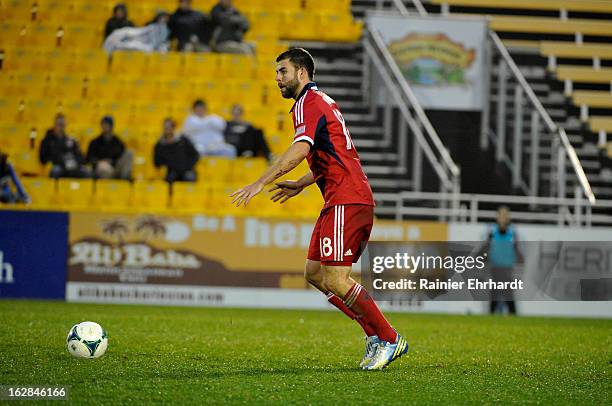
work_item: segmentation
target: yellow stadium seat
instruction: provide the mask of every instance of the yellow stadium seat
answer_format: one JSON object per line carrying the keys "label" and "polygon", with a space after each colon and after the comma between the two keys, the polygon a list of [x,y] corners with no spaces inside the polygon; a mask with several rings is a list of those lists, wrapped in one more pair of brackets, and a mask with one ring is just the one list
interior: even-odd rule
{"label": "yellow stadium seat", "polygon": [[542,41],[540,47],[541,55],[574,58],[591,58],[612,59],[612,45],[595,43],[577,44],[573,42],[555,41]]}
{"label": "yellow stadium seat", "polygon": [[[237,208],[231,203],[232,201],[230,194],[237,190],[237,186],[226,183],[211,184],[209,188],[210,193],[207,208],[208,212],[218,215],[245,215],[245,209],[241,207]],[[204,180],[200,180],[201,183]]]}
{"label": "yellow stadium seat", "polygon": [[282,30],[282,18],[280,13],[272,11],[276,8],[264,9],[255,10],[245,13],[251,26],[249,35],[254,35],[251,33],[257,33],[266,34],[277,38],[282,35],[281,28]]}
{"label": "yellow stadium seat", "polygon": [[70,133],[70,126],[81,127],[97,126],[102,116],[107,114],[106,107],[104,104],[96,101],[76,100],[61,100],[61,111],[66,115],[67,123]]}
{"label": "yellow stadium seat", "polygon": [[185,59],[183,54],[178,52],[170,52],[166,53],[152,53],[146,60],[143,68],[145,73],[156,77],[177,78],[181,77],[185,64]]}
{"label": "yellow stadium seat", "polygon": [[152,147],[150,151],[145,151],[141,150],[134,156],[133,167],[133,176],[135,180],[142,181],[156,180],[157,181],[163,179],[164,169],[155,167],[153,161],[153,151]]}
{"label": "yellow stadium seat", "polygon": [[254,71],[254,64],[255,60],[252,56],[244,55],[235,55],[230,54],[226,55],[221,55],[219,60],[220,64],[218,76],[220,78],[225,78],[230,79],[234,78],[238,79],[243,78],[252,78]]}
{"label": "yellow stadium seat", "polygon": [[612,116],[593,116],[595,117],[590,117],[589,121],[589,125],[592,131],[597,132],[602,131],[609,134],[612,134]]}
{"label": "yellow stadium seat", "polygon": [[184,77],[188,77],[208,79],[216,77],[218,69],[219,61],[216,55],[212,54],[191,53],[191,54],[184,54]]}
{"label": "yellow stadium seat", "polygon": [[32,16],[32,5],[30,2],[22,0],[12,0],[8,1],[3,1],[0,10],[2,15],[1,18],[5,21],[26,21],[31,20]]}
{"label": "yellow stadium seat", "polygon": [[79,143],[84,154],[87,152],[89,145],[93,139],[99,135],[100,130],[97,124],[92,123],[85,125],[80,125],[82,126],[72,124],[70,128],[70,132],[71,136],[75,137]]}
{"label": "yellow stadium seat", "polygon": [[93,199],[93,180],[89,179],[59,179],[57,182],[57,201],[60,206],[67,209],[85,209],[91,206]]}
{"label": "yellow stadium seat", "polygon": [[28,26],[27,37],[27,46],[31,47],[52,48],[61,45],[61,33],[62,31],[60,26],[48,24],[33,24]]}
{"label": "yellow stadium seat", "polygon": [[[165,9],[163,5],[156,2],[151,3],[141,2],[134,2],[128,5],[128,13],[130,20],[132,20],[136,26],[143,26],[152,20],[159,9]],[[166,8],[166,10],[172,10],[176,7],[176,3],[173,3],[171,8]],[[111,12],[109,10],[108,15],[110,16]]]}
{"label": "yellow stadium seat", "polygon": [[490,28],[497,31],[556,34],[570,34],[581,33],[584,35],[608,35],[612,30],[612,22],[604,20],[572,19],[568,20],[562,20],[558,18],[540,17],[506,16],[501,16],[495,15],[490,17]]}
{"label": "yellow stadium seat", "polygon": [[232,171],[230,179],[232,183],[247,184],[255,181],[268,169],[268,164],[265,158],[237,158],[232,167]]}
{"label": "yellow stadium seat", "polygon": [[94,76],[100,76],[106,74],[108,69],[108,57],[102,50],[94,49],[75,51],[65,51],[66,47],[61,50],[57,50],[50,55],[52,61],[47,69],[61,73]]}
{"label": "yellow stadium seat", "polygon": [[147,62],[148,55],[142,52],[128,51],[117,51],[113,53],[111,60],[110,70],[114,75],[131,76],[139,76],[144,73]]}
{"label": "yellow stadium seat", "polygon": [[348,15],[350,14],[351,0],[305,0],[306,8],[307,10],[320,11],[330,11],[341,12]]}
{"label": "yellow stadium seat", "polygon": [[[320,15],[317,13],[303,11],[295,12],[289,12],[283,12],[282,23],[281,37],[290,40],[319,40],[325,28],[321,24]],[[299,26],[299,30],[295,28]]]}
{"label": "yellow stadium seat", "polygon": [[11,21],[6,21],[1,23],[0,24],[0,46],[5,49],[9,48],[21,48],[29,44],[30,37],[30,30],[28,24],[22,23],[18,23]]}
{"label": "yellow stadium seat", "polygon": [[598,91],[574,91],[572,95],[575,104],[580,105],[586,105],[591,107],[604,108],[612,108],[612,93],[608,92]]}
{"label": "yellow stadium seat", "polygon": [[3,82],[3,94],[8,97],[35,98],[42,97],[46,97],[46,93],[49,87],[52,86],[53,77],[47,74],[33,73],[9,73]]}
{"label": "yellow stadium seat", "polygon": [[104,23],[112,14],[112,8],[113,4],[103,1],[99,2],[95,1],[77,1],[69,5],[69,6],[65,16],[65,22],[81,24],[84,23],[88,23],[93,26],[102,27]]}
{"label": "yellow stadium seat", "polygon": [[[4,56],[3,60],[2,71],[9,72],[19,72],[38,71],[40,66],[40,62],[46,59],[42,50],[22,47],[16,48],[8,48],[4,50]],[[0,36],[5,35],[0,32]]]}
{"label": "yellow stadium seat", "polygon": [[88,77],[85,86],[84,94],[87,99],[98,101],[103,100],[112,100],[117,92],[121,84],[116,80],[115,80],[109,75],[105,75],[101,76],[96,76]]}
{"label": "yellow stadium seat", "polygon": [[596,69],[586,66],[574,66],[565,65],[556,67],[556,75],[558,79],[564,81],[565,96],[570,96],[572,92],[574,83],[585,83],[612,84],[612,68],[602,68]]}
{"label": "yellow stadium seat", "polygon": [[35,18],[36,21],[48,23],[61,23],[66,21],[67,16],[69,13],[69,9],[66,5],[66,2],[59,0],[43,0],[37,2],[37,8]]}
{"label": "yellow stadium seat", "polygon": [[136,181],[133,186],[132,207],[147,210],[164,210],[168,208],[169,198],[168,182],[157,180],[159,181]]}
{"label": "yellow stadium seat", "polygon": [[84,78],[70,75],[59,75],[61,76],[50,77],[49,83],[44,90],[43,97],[47,98],[66,99],[78,99],[83,96],[84,84],[83,79]]}
{"label": "yellow stadium seat", "polygon": [[49,208],[58,209],[57,205],[54,203],[56,195],[56,183],[54,179],[46,178],[43,177],[37,178],[22,177],[20,180],[23,186],[30,198],[32,207],[34,208],[51,209]]}
{"label": "yellow stadium seat", "polygon": [[172,185],[172,189],[171,208],[179,210],[200,210],[204,211],[208,209],[210,197],[210,189],[202,183],[182,182],[174,182]]}
{"label": "yellow stadium seat", "polygon": [[[474,7],[484,7],[488,8],[497,7],[504,9],[552,10],[559,10],[563,9],[569,11],[594,12],[603,12],[612,13],[612,3],[605,0],[497,0],[493,1],[489,0],[429,0],[434,4],[446,4],[451,6]],[[317,2],[322,0],[313,0]]]}
{"label": "yellow stadium seat", "polygon": [[345,41],[349,42],[356,41],[360,38],[362,29],[362,22],[355,22],[350,14],[344,14],[331,12],[327,13],[321,14],[320,18],[320,22],[322,30],[322,34],[319,34],[322,38],[328,41]]}
{"label": "yellow stadium seat", "polygon": [[232,169],[234,163],[233,159],[217,157],[203,157],[198,162],[196,168],[199,182],[224,183],[231,181]]}
{"label": "yellow stadium seat", "polygon": [[122,180],[108,180],[97,180],[95,184],[95,190],[93,202],[94,207],[104,210],[124,210],[130,207],[130,203],[132,190],[131,185],[128,181]]}
{"label": "yellow stadium seat", "polygon": [[275,40],[276,41],[263,41],[258,41],[256,44],[256,49],[257,55],[258,65],[262,62],[267,65],[272,65],[272,69],[267,70],[267,74],[263,77],[268,80],[272,80],[274,78],[276,62],[275,61],[278,55],[290,48],[288,42]]}
{"label": "yellow stadium seat", "polygon": [[23,149],[10,155],[10,160],[14,165],[16,172],[22,175],[35,176],[42,176],[46,175],[46,168],[40,163],[39,158],[38,151],[33,149]]}
{"label": "yellow stadium seat", "polygon": [[[269,10],[273,10],[279,7],[279,2],[276,0],[260,0],[256,1],[248,0],[234,0],[233,3],[235,7],[243,13],[251,13],[261,11]],[[285,10],[290,10],[294,11],[301,10],[303,1],[301,0],[284,0],[282,3],[282,8]]]}
{"label": "yellow stadium seat", "polygon": [[137,126],[128,122],[120,124],[126,127],[116,132],[126,145],[126,147],[136,152],[140,155],[153,155],[153,148],[156,140],[148,135],[148,134]]}
{"label": "yellow stadium seat", "polygon": [[587,122],[589,117],[589,108],[603,108],[608,109],[612,108],[612,93],[609,92],[581,90],[572,92],[572,99],[574,104],[580,107],[580,117],[583,122]]}
{"label": "yellow stadium seat", "polygon": [[[63,36],[60,43],[60,46],[65,49],[74,49],[81,48],[85,49],[90,48],[96,48],[101,47],[104,39],[102,29],[104,21],[100,21],[100,25],[74,25],[70,24],[62,27],[63,29]],[[80,23],[83,21],[76,20]]]}
{"label": "yellow stadium seat", "polygon": [[[16,103],[16,111],[14,115],[14,123],[40,123],[46,126],[50,127],[56,114],[61,112],[61,104],[54,100],[49,100],[34,98],[21,100]],[[44,136],[44,131],[40,133]]]}
{"label": "yellow stadium seat", "polygon": [[32,129],[31,124],[16,124],[12,123],[0,126],[0,149],[11,151],[20,151],[29,149],[30,138]]}
{"label": "yellow stadium seat", "polygon": [[184,99],[188,99],[187,95],[192,93],[193,83],[190,81],[178,78],[174,79],[167,80],[161,83],[159,90],[159,94],[157,100],[169,100]]}

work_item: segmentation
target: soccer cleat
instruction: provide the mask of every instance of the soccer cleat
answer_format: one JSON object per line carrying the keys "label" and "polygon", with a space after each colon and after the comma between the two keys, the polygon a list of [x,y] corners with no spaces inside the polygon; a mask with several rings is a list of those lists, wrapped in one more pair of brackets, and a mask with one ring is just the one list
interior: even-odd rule
{"label": "soccer cleat", "polygon": [[381,342],[381,341],[378,337],[374,335],[375,336],[366,336],[365,341],[365,353],[359,365],[362,368],[368,364],[371,360],[375,353],[376,347],[377,349],[377,344]]}
{"label": "soccer cleat", "polygon": [[376,346],[375,353],[370,362],[362,368],[365,370],[381,370],[388,366],[393,361],[405,354],[409,348],[408,343],[403,337],[398,334],[396,343],[391,343],[384,341],[380,341]]}

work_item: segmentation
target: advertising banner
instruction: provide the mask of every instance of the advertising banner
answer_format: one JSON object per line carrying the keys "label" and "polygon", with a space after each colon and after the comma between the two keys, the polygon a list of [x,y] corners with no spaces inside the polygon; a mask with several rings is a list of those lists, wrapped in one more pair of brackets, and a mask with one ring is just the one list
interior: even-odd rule
{"label": "advertising banner", "polygon": [[415,296],[418,300],[465,301],[503,300],[538,301],[612,301],[612,242],[595,242],[523,241],[519,243],[503,240],[482,242],[373,242],[368,247],[367,260],[362,261],[362,278],[364,285],[376,300],[407,300]]}
{"label": "advertising banner", "polygon": [[63,299],[65,294],[68,235],[68,214],[62,213],[13,211],[0,211],[0,298],[30,298]]}
{"label": "advertising banner", "polygon": [[[70,223],[70,250],[68,264],[68,300],[179,304],[194,305],[244,305],[242,299],[249,295],[256,295],[253,305],[288,305],[282,289],[299,290],[320,295],[317,291],[311,291],[303,276],[304,263],[314,221],[268,219],[251,217],[179,216],[125,215],[97,213],[72,213]],[[380,221],[376,223],[372,235],[373,239],[385,241],[401,239],[424,240],[447,239],[447,224],[432,222],[409,222],[401,223]]]}
{"label": "advertising banner", "polygon": [[482,110],[484,102],[484,79],[487,75],[485,61],[485,47],[487,35],[487,22],[483,19],[474,19],[443,17],[406,17],[384,14],[369,15],[368,20],[380,34],[403,75],[414,90],[419,101],[424,108],[448,110]]}

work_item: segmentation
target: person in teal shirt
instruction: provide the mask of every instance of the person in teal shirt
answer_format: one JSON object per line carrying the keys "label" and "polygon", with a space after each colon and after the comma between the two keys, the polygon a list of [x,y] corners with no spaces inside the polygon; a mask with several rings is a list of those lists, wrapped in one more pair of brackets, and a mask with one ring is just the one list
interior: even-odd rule
{"label": "person in teal shirt", "polygon": [[[518,245],[518,238],[515,226],[511,224],[510,209],[506,206],[500,206],[497,211],[497,217],[496,222],[490,228],[488,232],[486,249],[488,253],[489,267],[491,274],[493,280],[502,282],[514,280],[514,268],[517,262],[522,261],[522,257]],[[490,313],[503,312],[503,306],[506,305],[510,314],[516,314],[516,307],[512,290],[493,290],[491,294]]]}

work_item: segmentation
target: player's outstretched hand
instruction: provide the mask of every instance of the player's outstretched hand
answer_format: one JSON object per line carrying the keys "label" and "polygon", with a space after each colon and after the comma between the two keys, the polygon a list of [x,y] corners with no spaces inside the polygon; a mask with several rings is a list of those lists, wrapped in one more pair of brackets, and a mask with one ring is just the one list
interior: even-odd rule
{"label": "player's outstretched hand", "polygon": [[303,190],[303,186],[300,186],[297,181],[282,181],[276,183],[268,192],[277,192],[271,196],[271,200],[274,202],[284,203],[290,198],[298,194]]}
{"label": "player's outstretched hand", "polygon": [[260,193],[263,189],[263,184],[258,182],[254,183],[246,186],[234,192],[229,196],[233,198],[232,203],[239,207],[242,203],[245,207],[251,199],[256,195]]}

